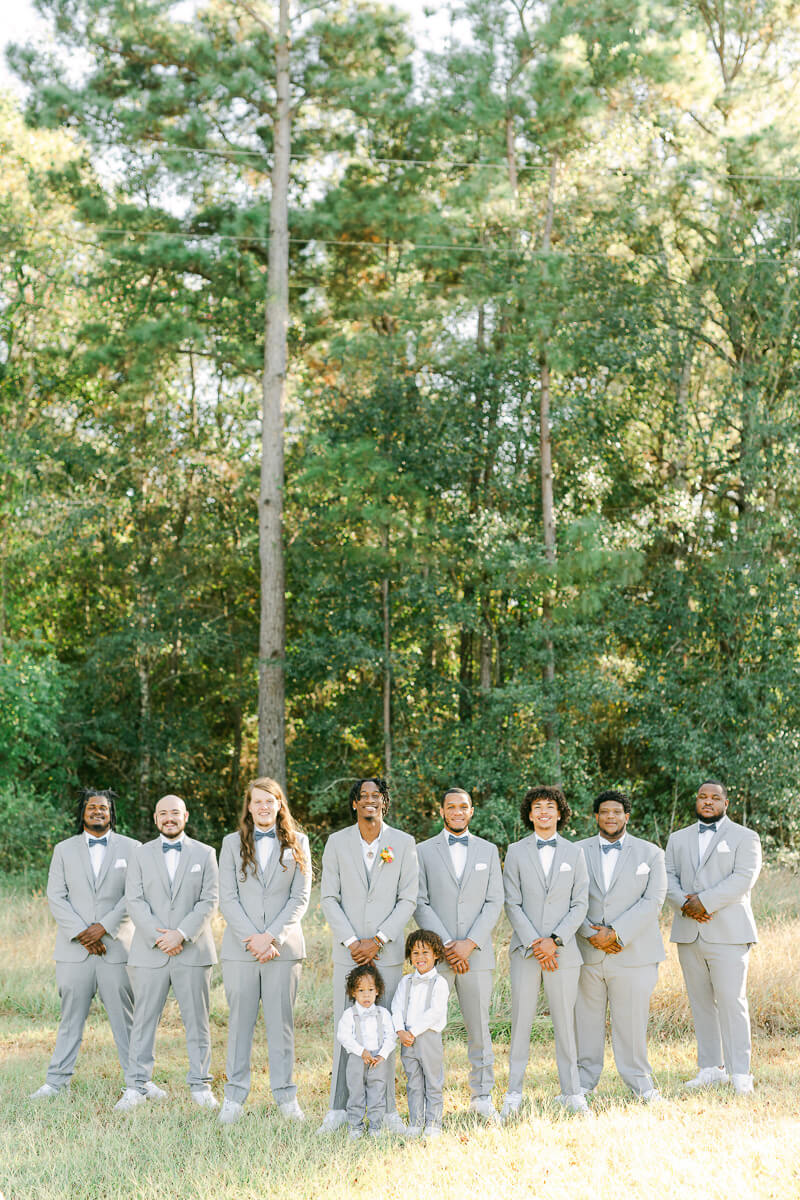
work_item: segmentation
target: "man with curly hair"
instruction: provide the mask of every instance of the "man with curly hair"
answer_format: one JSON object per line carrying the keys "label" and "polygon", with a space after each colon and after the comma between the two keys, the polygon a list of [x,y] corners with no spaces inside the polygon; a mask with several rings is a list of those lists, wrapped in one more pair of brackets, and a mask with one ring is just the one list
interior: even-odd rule
{"label": "man with curly hair", "polygon": [[575,1010],[582,959],[575,936],[588,910],[588,877],[583,851],[557,832],[567,824],[572,813],[561,788],[539,785],[527,791],[520,807],[521,820],[533,833],[509,846],[504,869],[505,906],[513,931],[509,952],[512,1001],[512,1019],[508,1089],[500,1115],[505,1121],[519,1111],[530,1050],[530,1037],[542,982],[553,1022],[556,1056],[561,1092],[557,1101],[571,1111],[584,1115],[590,1113],[579,1080],[575,1027]]}
{"label": "man with curly hair", "polygon": [[[332,934],[334,971],[334,1031],[347,1002],[345,979],[351,967],[372,962],[380,956],[380,967],[385,986],[385,1004],[390,1005],[402,973],[405,926],[415,910],[418,890],[418,869],[414,837],[384,823],[390,802],[387,783],[381,778],[360,778],[352,786],[349,798],[350,811],[355,814],[356,823],[329,836],[322,858],[321,905]],[[347,1093],[344,1058],[338,1041],[334,1040],[334,1048],[329,1110],[318,1132],[328,1133],[346,1122]],[[388,1068],[387,1107],[384,1126],[394,1133],[405,1129],[395,1109],[395,1055],[392,1051]]]}

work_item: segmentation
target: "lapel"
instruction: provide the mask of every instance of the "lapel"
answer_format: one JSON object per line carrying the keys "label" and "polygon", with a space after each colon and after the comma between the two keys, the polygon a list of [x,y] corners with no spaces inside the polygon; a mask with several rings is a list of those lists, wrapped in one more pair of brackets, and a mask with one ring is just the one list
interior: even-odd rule
{"label": "lapel", "polygon": [[[85,834],[82,832],[78,837],[79,844],[78,849],[78,853],[80,861],[87,878],[90,887],[93,891],[96,890],[96,883],[90,860],[88,846]],[[108,853],[108,845],[106,848],[107,853],[106,858]]]}
{"label": "lapel", "polygon": [[[701,870],[720,841],[723,839],[727,817],[723,816],[718,823],[717,829],[709,841],[702,859],[698,865],[698,872]],[[699,854],[699,827],[696,823],[695,828],[695,834],[696,854]]]}
{"label": "lapel", "polygon": [[263,889],[267,889],[271,883],[277,869],[280,864],[282,852],[282,848],[279,841],[276,836],[275,846],[272,851],[265,870],[262,872],[259,866],[259,875]]}
{"label": "lapel", "polygon": [[597,835],[588,840],[583,847],[588,870],[597,891],[601,894],[605,894],[604,882],[602,866],[602,853]]}
{"label": "lapel", "polygon": [[[546,884],[548,894],[555,882],[560,871],[560,867],[566,858],[566,844],[559,834],[556,835],[557,842],[549,874]],[[539,857],[537,849],[537,858]]]}
{"label": "lapel", "polygon": [[172,885],[171,891],[172,897],[176,896],[178,892],[184,877],[189,867],[190,849],[194,844],[192,840],[186,836],[182,844],[182,848],[179,854],[179,860]]}
{"label": "lapel", "polygon": [[[608,894],[614,889],[617,884],[623,877],[629,866],[633,850],[631,840],[631,836],[626,834],[624,843],[620,852],[618,852],[619,858],[609,885]],[[602,856],[602,850],[598,847],[598,851]]]}
{"label": "lapel", "polygon": [[371,881],[364,862],[358,824],[356,823],[348,832],[350,857],[355,869],[357,876],[366,892],[370,889]]}
{"label": "lapel", "polygon": [[527,838],[528,846],[528,854],[536,877],[545,892],[547,889],[547,882],[541,864],[539,852],[536,844],[537,840],[537,836],[535,832]]}
{"label": "lapel", "polygon": [[[369,875],[368,886],[368,893],[371,894],[379,882],[382,871],[385,865],[383,861],[380,857],[380,851],[385,847],[391,843],[391,834],[392,830],[385,824],[383,824],[378,838],[374,844],[376,849],[376,857],[371,872],[366,873]],[[359,855],[361,848],[359,843]]]}
{"label": "lapel", "polygon": [[[153,856],[155,859],[155,868],[156,874],[161,881],[167,897],[170,898],[172,894],[172,887],[165,862],[165,855],[162,849],[162,840],[160,836],[151,844],[153,847]],[[183,857],[183,850],[179,857]]]}
{"label": "lapel", "polygon": [[[443,835],[439,834],[436,839],[436,848],[444,868],[454,884],[457,888],[461,887],[459,881],[453,869],[449,847]],[[468,859],[472,840],[471,838],[468,847]],[[466,867],[462,877],[462,882],[466,874]]]}
{"label": "lapel", "polygon": [[117,854],[116,835],[111,831],[109,831],[108,842],[103,860],[95,884],[95,888],[98,892],[105,879],[113,860],[116,861]]}
{"label": "lapel", "polygon": [[[478,854],[478,844],[475,835],[470,835],[468,840],[466,860],[459,884],[459,891],[463,888],[474,871],[474,867]],[[447,857],[450,858],[449,851]]]}

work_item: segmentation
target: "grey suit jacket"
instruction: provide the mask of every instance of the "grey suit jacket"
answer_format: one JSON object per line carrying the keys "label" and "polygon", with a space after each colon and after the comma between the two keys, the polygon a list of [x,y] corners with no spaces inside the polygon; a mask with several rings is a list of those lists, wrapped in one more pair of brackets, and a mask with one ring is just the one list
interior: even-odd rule
{"label": "grey suit jacket", "polygon": [[468,842],[466,863],[460,881],[454,873],[449,848],[441,833],[417,846],[419,865],[419,890],[415,918],[420,927],[437,933],[445,944],[450,941],[468,938],[477,944],[469,959],[471,970],[490,969],[496,965],[492,934],[502,911],[504,898],[502,875],[497,847],[487,840],[471,835]]}
{"label": "grey suit jacket", "polygon": [[586,915],[588,907],[588,876],[582,848],[558,835],[552,866],[547,881],[542,870],[536,836],[533,834],[509,846],[504,869],[505,908],[513,931],[509,952],[521,951],[527,957],[531,952],[529,948],[534,939],[555,934],[565,943],[559,951],[559,963],[564,966],[580,966],[582,958],[574,937]]}
{"label": "grey suit jacket", "polygon": [[266,873],[261,871],[256,860],[256,873],[249,867],[244,882],[241,877],[241,844],[239,832],[233,832],[223,839],[219,863],[220,910],[227,923],[222,942],[221,959],[256,962],[243,943],[251,935],[268,931],[273,935],[282,961],[305,958],[305,944],[300,920],[308,909],[311,887],[311,863],[308,839],[303,833],[299,835],[306,866],[305,872],[301,870],[290,850],[285,850],[281,856],[274,849],[267,863]]}
{"label": "grey suit jacket", "polygon": [[91,865],[87,843],[83,833],[56,844],[49,870],[47,892],[49,907],[58,927],[54,955],[56,961],[79,962],[89,957],[88,951],[74,938],[94,922],[101,923],[108,933],[102,940],[106,947],[105,962],[126,962],[134,928],[127,914],[125,891],[127,870],[133,855],[140,842],[111,831],[103,862],[96,881]]}
{"label": "grey suit jacket", "polygon": [[604,889],[602,858],[603,854],[597,836],[578,842],[583,849],[589,877],[589,905],[587,915],[579,931],[578,942],[585,963],[599,963],[606,957],[605,952],[591,945],[587,939],[596,933],[591,923],[613,927],[624,948],[614,959],[619,965],[634,966],[657,963],[664,961],[665,953],[659,923],[659,916],[666,894],[667,884],[663,851],[654,844],[626,833],[619,857],[608,891]]}
{"label": "grey suit jacket", "polygon": [[[344,942],[351,938],[373,937],[380,928],[389,940],[380,954],[380,962],[390,965],[402,964],[404,957],[404,930],[415,909],[418,892],[418,866],[414,839],[408,834],[384,824],[377,843],[379,854],[369,874],[364,864],[358,825],[353,825],[329,836],[322,855],[321,906],[332,933],[334,963],[352,964],[351,956]],[[382,861],[379,852],[389,847],[394,855],[391,862]]]}
{"label": "grey suit jacket", "polygon": [[129,954],[129,966],[163,967],[171,961],[169,956],[155,946],[159,929],[181,929],[186,938],[181,953],[171,960],[182,966],[208,966],[216,963],[217,957],[210,924],[218,899],[218,872],[215,852],[211,847],[186,836],[172,887],[164,860],[160,837],[146,843],[135,852],[129,865],[126,892],[128,911],[135,927]]}
{"label": "grey suit jacket", "polygon": [[[671,942],[694,942],[699,936],[708,942],[733,944],[756,943],[757,936],[750,898],[751,890],[760,872],[762,859],[760,840],[757,833],[724,817],[719,821],[716,833],[710,837],[702,862],[698,866],[699,835],[697,822],[669,835],[666,851],[666,866],[668,883],[667,900],[675,910],[671,934]],[[683,916],[680,910],[687,894],[696,893],[708,912],[714,914],[711,921],[702,924]]]}

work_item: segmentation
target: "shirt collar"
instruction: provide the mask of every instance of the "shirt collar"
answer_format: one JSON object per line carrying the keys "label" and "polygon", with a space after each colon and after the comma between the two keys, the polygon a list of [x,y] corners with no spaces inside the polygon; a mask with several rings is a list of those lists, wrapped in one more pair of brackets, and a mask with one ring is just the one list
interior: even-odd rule
{"label": "shirt collar", "polygon": [[85,829],[82,832],[88,846],[88,844],[90,837],[93,841],[97,841],[100,838],[104,837],[109,840],[112,832],[110,828],[103,834],[97,835],[88,833]]}
{"label": "shirt collar", "polygon": [[382,822],[378,836],[378,837],[371,842],[367,842],[362,836],[359,829],[359,838],[361,843],[365,850],[373,848],[377,848],[384,834],[385,825]]}
{"label": "shirt collar", "polygon": [[[449,848],[449,841],[448,841],[451,831],[444,827],[442,831],[442,836]],[[468,829],[459,834],[452,835],[460,838],[465,837],[469,838],[471,836]]]}
{"label": "shirt collar", "polygon": [[435,964],[434,967],[423,975],[415,968],[412,978],[417,979],[422,979],[426,980],[429,978],[436,977],[438,974]]}
{"label": "shirt collar", "polygon": [[598,834],[598,841],[600,845],[607,844],[616,844],[623,845],[625,841],[627,834],[623,833],[620,838],[616,839],[616,843],[612,843],[610,839],[606,838],[601,834]]}
{"label": "shirt collar", "polygon": [[163,833],[158,835],[161,842],[171,845],[184,842],[186,838],[185,831],[184,831],[176,838],[171,839],[164,837]]}

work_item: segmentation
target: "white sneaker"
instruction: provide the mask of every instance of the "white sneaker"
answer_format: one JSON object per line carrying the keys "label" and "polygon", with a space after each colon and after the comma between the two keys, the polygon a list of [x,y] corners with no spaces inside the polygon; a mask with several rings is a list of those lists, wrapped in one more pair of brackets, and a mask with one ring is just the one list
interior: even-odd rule
{"label": "white sneaker", "polygon": [[522,1099],[522,1094],[518,1093],[508,1092],[505,1097],[500,1112],[500,1120],[503,1122],[517,1115],[518,1115]]}
{"label": "white sneaker", "polygon": [[114,1106],[114,1110],[120,1112],[127,1112],[142,1104],[146,1103],[146,1095],[134,1089],[125,1088],[121,1097]]}
{"label": "white sneaker", "polygon": [[490,1097],[474,1097],[470,1102],[468,1111],[484,1118],[491,1123],[497,1123],[499,1120],[499,1116]]}
{"label": "white sneaker", "polygon": [[35,1092],[31,1093],[29,1099],[36,1100],[50,1099],[56,1097],[62,1089],[56,1088],[46,1083],[39,1087]]}
{"label": "white sneaker", "polygon": [[723,1067],[714,1066],[699,1069],[698,1073],[695,1078],[686,1082],[684,1085],[687,1089],[696,1089],[709,1086],[714,1086],[729,1082],[729,1077]]}
{"label": "white sneaker", "polygon": [[560,1095],[556,1097],[557,1102],[574,1114],[587,1117],[592,1115],[586,1100],[585,1094],[580,1093],[572,1095]]}
{"label": "white sneaker", "polygon": [[639,1095],[639,1098],[642,1103],[650,1105],[663,1102],[663,1096],[657,1088],[652,1088]]}
{"label": "white sneaker", "polygon": [[165,1101],[168,1097],[167,1092],[156,1085],[151,1081],[145,1082],[145,1098],[150,1101]]}
{"label": "white sneaker", "polygon": [[210,1088],[205,1088],[190,1091],[191,1097],[195,1104],[201,1107],[206,1107],[211,1109],[215,1109],[219,1107],[219,1103]]}
{"label": "white sneaker", "polygon": [[421,1126],[418,1126],[409,1124],[404,1131],[404,1136],[407,1138],[417,1138],[422,1136],[423,1130]]}
{"label": "white sneaker", "polygon": [[218,1123],[225,1125],[231,1125],[238,1121],[243,1113],[243,1104],[235,1101],[225,1096],[218,1117]]}
{"label": "white sneaker", "polygon": [[297,1098],[277,1104],[278,1108],[284,1119],[299,1122],[304,1122],[306,1118],[296,1099]]}
{"label": "white sneaker", "polygon": [[331,1109],[326,1114],[321,1124],[316,1131],[317,1136],[323,1135],[333,1132],[346,1123],[347,1117],[346,1110],[337,1110]]}
{"label": "white sneaker", "polygon": [[439,1138],[442,1136],[442,1132],[441,1128],[432,1126],[424,1128],[423,1136],[427,1139],[434,1140]]}
{"label": "white sneaker", "polygon": [[406,1126],[397,1112],[387,1112],[383,1118],[382,1128],[387,1131],[394,1134],[404,1135],[406,1131]]}
{"label": "white sneaker", "polygon": [[[364,1135],[364,1131],[360,1128],[356,1127],[350,1129],[348,1135],[348,1140],[353,1141],[357,1141],[362,1139]],[[331,1110],[335,1112],[340,1110]]]}
{"label": "white sneaker", "polygon": [[730,1077],[735,1092],[740,1095],[745,1095],[752,1094],[754,1090],[753,1076],[746,1074],[736,1074],[732,1073]]}

